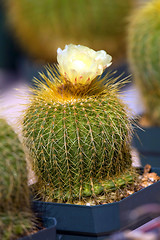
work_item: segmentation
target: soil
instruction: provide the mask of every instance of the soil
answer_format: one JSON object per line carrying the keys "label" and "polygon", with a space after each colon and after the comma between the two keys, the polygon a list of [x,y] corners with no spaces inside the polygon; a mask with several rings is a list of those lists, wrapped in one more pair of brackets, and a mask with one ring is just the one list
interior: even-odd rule
{"label": "soil", "polygon": [[[160,176],[156,175],[158,174],[154,172],[151,172],[151,165],[147,164],[143,169],[143,171],[139,168],[136,169],[136,176],[133,182],[127,185],[122,186],[124,187],[119,187],[118,189],[105,192],[98,196],[94,196],[94,198],[86,197],[84,197],[80,200],[76,199],[71,201],[63,202],[69,204],[83,205],[90,206],[101,205],[116,202],[121,200],[138,191],[145,188],[146,187],[151,185],[156,182],[160,180]],[[32,187],[32,194],[36,196],[35,200],[45,201],[41,198],[41,196],[37,194],[36,195],[35,188],[36,188],[35,185],[33,189]]]}
{"label": "soil", "polygon": [[154,172],[150,172],[151,170],[151,165],[147,164],[144,168],[144,169],[143,173],[138,175],[137,179],[131,184],[127,186],[124,187],[126,188],[120,188],[113,192],[109,192],[106,194],[96,197],[96,199],[92,199],[84,198],[83,201],[74,201],[73,204],[84,205],[90,206],[99,205],[110,203],[111,203],[122,200],[122,199],[127,197],[132,194],[160,180],[160,176],[159,176]]}

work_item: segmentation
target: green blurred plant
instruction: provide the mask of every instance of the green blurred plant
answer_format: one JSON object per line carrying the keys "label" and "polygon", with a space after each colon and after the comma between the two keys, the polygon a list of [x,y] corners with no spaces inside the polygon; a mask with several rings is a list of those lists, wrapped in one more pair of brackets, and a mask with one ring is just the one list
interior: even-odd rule
{"label": "green blurred plant", "polygon": [[128,28],[128,52],[130,64],[132,70],[134,75],[135,82],[140,89],[143,101],[146,108],[146,113],[149,120],[153,123],[151,124],[160,125],[160,63],[159,59],[160,53],[160,44],[159,46],[160,38],[160,0],[153,0],[134,13],[130,20],[130,24]]}
{"label": "green blurred plant", "polygon": [[0,240],[7,240],[14,239],[24,234],[32,228],[32,220],[33,216],[31,211],[30,202],[30,198],[29,189],[27,181],[27,174],[25,156],[21,144],[16,135],[9,125],[2,119],[0,119]]}
{"label": "green blurred plant", "polygon": [[87,45],[95,49],[110,49],[110,53],[113,57],[118,58],[125,54],[125,36],[126,20],[133,6],[133,0],[103,0],[99,1],[95,0],[49,0],[41,1],[37,0],[33,1],[23,0],[7,0],[6,3],[9,21],[21,43],[24,49],[28,51],[32,56],[48,62],[54,62],[56,49],[59,47],[63,48],[65,44],[71,43],[78,44]]}

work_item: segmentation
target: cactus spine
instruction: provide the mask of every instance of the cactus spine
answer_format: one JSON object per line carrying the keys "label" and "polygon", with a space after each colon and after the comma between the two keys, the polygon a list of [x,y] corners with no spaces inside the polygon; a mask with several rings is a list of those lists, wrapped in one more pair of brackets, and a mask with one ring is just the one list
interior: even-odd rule
{"label": "cactus spine", "polygon": [[59,47],[63,48],[65,44],[71,43],[87,45],[95,49],[104,49],[109,46],[111,56],[120,57],[124,54],[124,39],[126,23],[125,18],[128,16],[133,4],[131,0],[101,0],[101,2],[94,0],[55,0],[51,1],[49,0],[41,1],[37,0],[33,1],[21,0],[6,0],[8,16],[11,25],[25,50],[27,50],[32,56],[48,62],[54,62],[56,49]]}
{"label": "cactus spine", "polygon": [[134,14],[131,18],[128,33],[129,42],[128,43],[129,60],[130,62],[131,68],[135,77],[135,81],[137,85],[140,89],[148,117],[152,122],[154,124],[160,125],[160,64],[159,58],[160,52],[160,44],[159,46],[160,38],[160,0],[153,0]]}
{"label": "cactus spine", "polygon": [[8,240],[13,239],[20,236],[30,230],[32,226],[31,220],[32,216],[30,205],[30,199],[28,186],[27,182],[27,178],[25,157],[20,143],[16,135],[10,127],[4,120],[0,119],[0,239],[4,240]]}
{"label": "cactus spine", "polygon": [[57,66],[48,66],[46,74],[40,73],[41,80],[35,80],[36,88],[31,90],[31,101],[24,115],[23,124],[23,131],[25,142],[34,160],[33,164],[36,172],[39,177],[40,186],[39,191],[46,200],[62,202],[71,201],[76,198],[81,199],[86,196],[95,197],[102,192],[112,188],[114,179],[131,172],[130,140],[132,128],[128,115],[125,109],[126,107],[118,97],[118,87],[114,79],[110,80],[108,75],[103,78],[97,77],[87,84],[74,84],[62,76]]}

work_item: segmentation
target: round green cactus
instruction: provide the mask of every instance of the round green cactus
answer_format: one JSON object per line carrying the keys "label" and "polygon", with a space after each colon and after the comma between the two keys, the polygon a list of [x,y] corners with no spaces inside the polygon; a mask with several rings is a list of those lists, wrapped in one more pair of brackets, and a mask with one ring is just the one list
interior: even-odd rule
{"label": "round green cactus", "polygon": [[160,125],[160,64],[159,58],[160,52],[160,44],[159,46],[160,38],[160,0],[153,0],[134,14],[131,18],[128,33],[128,48],[130,65],[134,75],[136,84],[140,89],[148,117],[152,122],[154,124]]}
{"label": "round green cactus", "polygon": [[41,1],[37,0],[33,1],[23,0],[7,0],[5,3],[7,7],[8,16],[10,23],[23,46],[32,56],[48,62],[54,62],[56,56],[55,54],[57,47],[64,47],[64,45],[70,43],[87,45],[95,49],[103,49],[110,48],[110,53],[112,56],[119,57],[124,54],[125,45],[124,41],[125,37],[126,20],[132,8],[133,2],[132,0],[101,0],[100,2],[96,0],[49,0]]}
{"label": "round green cactus", "polygon": [[[24,114],[23,125],[23,132],[25,143],[29,150],[34,160],[33,162],[34,168],[39,178],[39,193],[41,193],[43,198],[58,202],[71,201],[74,199],[81,199],[87,196],[94,197],[115,187],[113,180],[131,172],[130,140],[132,131],[132,125],[130,120],[126,111],[126,107],[118,97],[118,83],[115,85],[115,80],[111,80],[108,75],[103,78],[97,77],[90,82],[85,84],[77,83],[75,84],[62,76],[57,67],[47,67],[47,74],[41,73],[41,80],[35,80],[36,88],[31,90],[31,100]],[[115,185],[122,184],[121,180],[117,180]]]}
{"label": "round green cactus", "polygon": [[14,238],[16,236],[20,236],[32,227],[31,219],[32,217],[30,205],[30,198],[28,185],[27,180],[27,176],[25,156],[20,142],[14,132],[11,128],[4,120],[0,119],[0,180],[0,239],[7,240]]}

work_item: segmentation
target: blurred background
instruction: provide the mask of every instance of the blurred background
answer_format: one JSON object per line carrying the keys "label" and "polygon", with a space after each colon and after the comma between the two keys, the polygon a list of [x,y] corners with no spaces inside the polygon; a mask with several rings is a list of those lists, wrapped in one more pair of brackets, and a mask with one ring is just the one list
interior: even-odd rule
{"label": "blurred background", "polygon": [[126,55],[126,45],[128,18],[135,9],[144,4],[147,0],[88,0],[47,0],[43,1],[13,0],[0,1],[0,93],[18,83],[31,83],[33,76],[37,76],[37,72],[42,69],[44,64],[56,62],[56,51],[58,47],[64,48],[65,45],[71,43],[84,45],[97,50],[105,49],[113,58],[113,64],[111,69],[118,69],[118,74],[123,71],[127,76],[129,73]]}
{"label": "blurred background", "polygon": [[[21,94],[27,96],[28,87],[32,82],[33,77],[37,77],[39,71],[43,71],[44,65],[48,63],[56,63],[57,47],[64,48],[67,43],[79,44],[87,46],[95,50],[104,50],[113,57],[113,65],[106,70],[117,70],[115,77],[123,73],[122,79],[132,73],[129,66],[127,53],[128,41],[128,32],[130,16],[144,6],[150,0],[58,0],[47,0],[43,1],[35,0],[7,0],[0,2],[0,74],[1,114],[6,118],[8,122],[16,128],[16,120],[24,106],[22,105],[27,101],[27,97],[23,99],[18,97],[20,91],[24,92]],[[134,117],[143,112],[144,108],[138,88],[134,85],[131,76],[131,80],[124,89],[123,98],[132,110]]]}
{"label": "blurred background", "polygon": [[40,70],[44,64],[56,62],[56,51],[58,47],[64,48],[65,45],[71,43],[84,45],[97,50],[105,49],[113,58],[113,64],[112,68],[122,68],[126,68],[125,71],[127,75],[128,73],[126,54],[126,43],[128,18],[134,9],[139,7],[146,1],[138,0],[100,0],[51,0],[42,1],[14,0],[8,0],[0,2],[0,88],[1,90],[14,84],[18,81],[31,82],[33,76],[37,74],[37,70]]}

